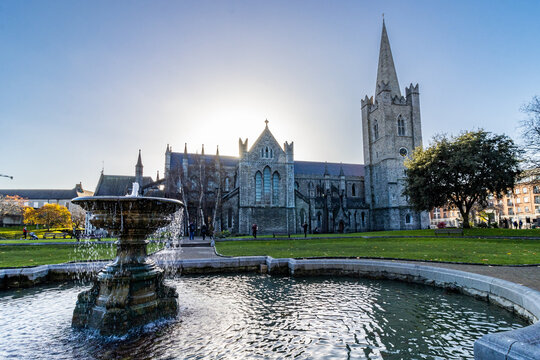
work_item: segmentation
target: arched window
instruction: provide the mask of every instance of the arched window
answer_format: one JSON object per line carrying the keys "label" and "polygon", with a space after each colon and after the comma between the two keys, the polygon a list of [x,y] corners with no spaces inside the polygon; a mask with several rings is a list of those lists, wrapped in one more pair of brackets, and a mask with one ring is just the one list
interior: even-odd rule
{"label": "arched window", "polygon": [[260,172],[257,172],[255,176],[255,193],[256,199],[255,197],[256,202],[260,202],[262,198],[262,176]]}
{"label": "arched window", "polygon": [[352,196],[355,197],[356,195],[356,188],[355,184],[352,184]]}
{"label": "arched window", "polygon": [[362,227],[365,227],[365,213],[363,212],[362,211],[361,216]]}
{"label": "arched window", "polygon": [[410,214],[406,214],[405,221],[406,224],[410,224],[411,222],[411,216]]}
{"label": "arched window", "polygon": [[280,180],[280,176],[278,172],[274,172],[273,176],[272,177],[272,193],[273,203],[276,204],[277,204],[279,200]]}
{"label": "arched window", "polygon": [[269,167],[265,167],[264,169],[263,176],[264,174],[263,181],[263,185],[264,193],[265,195],[269,195],[271,190],[271,186],[270,188],[271,182],[271,172]]}
{"label": "arched window", "polygon": [[228,209],[227,224],[229,229],[232,228],[232,214],[233,216],[232,208],[230,208]]}
{"label": "arched window", "polygon": [[398,118],[397,122],[398,128],[398,136],[405,136],[405,121],[400,115]]}
{"label": "arched window", "polygon": [[265,157],[268,158],[269,158],[269,149],[270,148],[266,147],[265,152]]}
{"label": "arched window", "polygon": [[379,138],[379,129],[377,120],[375,120],[374,123],[374,138],[375,140]]}
{"label": "arched window", "polygon": [[270,152],[270,158],[273,158],[273,150],[271,147]]}
{"label": "arched window", "polygon": [[225,189],[224,189],[227,193],[230,189],[230,181],[228,177],[226,177],[225,180]]}
{"label": "arched window", "polygon": [[265,149],[261,148],[261,157],[264,157],[264,150]]}

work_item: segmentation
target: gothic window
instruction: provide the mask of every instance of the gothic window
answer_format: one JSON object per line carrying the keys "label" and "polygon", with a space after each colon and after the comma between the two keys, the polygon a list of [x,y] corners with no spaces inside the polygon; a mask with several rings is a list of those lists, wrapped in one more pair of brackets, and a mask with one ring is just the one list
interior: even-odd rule
{"label": "gothic window", "polygon": [[406,224],[410,224],[411,222],[411,216],[410,214],[406,214],[405,221]]}
{"label": "gothic window", "polygon": [[397,122],[398,128],[398,136],[405,136],[405,121],[400,115],[398,118]]}
{"label": "gothic window", "polygon": [[228,177],[226,178],[225,179],[225,190],[227,193],[230,189],[230,181]]}
{"label": "gothic window", "polygon": [[257,172],[255,176],[255,200],[256,202],[260,202],[262,198],[262,176],[260,172]]}
{"label": "gothic window", "polygon": [[265,157],[268,158],[269,158],[269,149],[270,148],[266,147],[265,152]]}
{"label": "gothic window", "polygon": [[278,172],[274,172],[272,179],[272,187],[273,203],[276,204],[278,203],[279,199],[280,178],[280,176]]}
{"label": "gothic window", "polygon": [[261,157],[264,157],[264,150],[265,149],[261,148]]}
{"label": "gothic window", "polygon": [[379,129],[377,120],[375,120],[374,125],[374,138],[375,140],[379,138]]}
{"label": "gothic window", "polygon": [[361,214],[362,227],[365,227],[365,214],[363,211]]}
{"label": "gothic window", "polygon": [[273,149],[270,149],[270,158],[273,158]]}
{"label": "gothic window", "polygon": [[269,195],[270,194],[270,190],[271,172],[269,167],[265,167],[264,170],[263,186],[265,195]]}
{"label": "gothic window", "polygon": [[352,184],[352,196],[355,197],[356,195],[356,188],[355,184]]}

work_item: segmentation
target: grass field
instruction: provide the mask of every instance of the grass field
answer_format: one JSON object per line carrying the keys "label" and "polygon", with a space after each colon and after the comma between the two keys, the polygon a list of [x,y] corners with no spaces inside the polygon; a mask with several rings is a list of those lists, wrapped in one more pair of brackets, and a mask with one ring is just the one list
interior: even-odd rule
{"label": "grass field", "polygon": [[[23,239],[23,230],[24,226],[16,226],[14,227],[0,227],[0,240],[13,239]],[[67,232],[72,232],[68,229],[52,229],[48,230],[43,228],[37,229],[37,226],[27,226],[28,233],[34,232],[38,238],[42,239],[44,233],[52,233],[52,232],[56,233],[61,234],[63,230]],[[28,239],[31,237],[29,236],[26,238]],[[60,240],[59,238],[55,240]]]}
{"label": "grass field", "polygon": [[[0,267],[16,267],[63,263],[73,261],[98,260],[104,260],[114,258],[116,251],[116,246],[114,243],[108,244],[99,244],[82,242],[77,245],[70,246],[68,245],[46,245],[24,246],[0,246]],[[163,243],[153,243],[148,245],[148,253],[152,253],[162,248]]]}
{"label": "grass field", "polygon": [[[540,237],[540,229],[511,229],[491,228],[487,229],[479,228],[473,228],[471,229],[464,229],[464,236],[500,236],[517,237],[521,236],[530,237]],[[363,232],[339,234],[308,234],[309,237],[344,237],[367,236],[435,236],[435,229],[428,229],[424,230],[409,230],[387,231],[381,231]],[[298,234],[291,234],[291,237],[304,237],[303,232]],[[273,238],[273,235],[261,235],[257,238]],[[287,238],[287,235],[278,235],[277,238]],[[239,236],[239,238],[252,238],[252,236]],[[446,235],[438,235],[441,237]]]}
{"label": "grass field", "polygon": [[277,258],[336,257],[358,257],[391,258],[422,260],[459,262],[486,264],[540,264],[540,240],[496,239],[476,239],[440,237],[436,238],[343,238],[299,240],[242,241],[220,242],[216,243],[216,249],[221,255],[236,256],[244,256],[267,255]]}

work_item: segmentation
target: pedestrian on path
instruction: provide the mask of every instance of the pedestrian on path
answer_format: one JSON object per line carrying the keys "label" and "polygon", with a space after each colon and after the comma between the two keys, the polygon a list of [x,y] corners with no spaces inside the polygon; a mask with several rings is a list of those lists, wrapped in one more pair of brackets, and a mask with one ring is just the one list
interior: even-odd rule
{"label": "pedestrian on path", "polygon": [[25,240],[27,237],[27,230],[26,225],[23,229],[23,236]]}
{"label": "pedestrian on path", "polygon": [[257,232],[258,228],[257,224],[254,223],[252,226],[252,233],[254,238],[256,239],[257,235]]}
{"label": "pedestrian on path", "polygon": [[189,230],[189,238],[190,240],[194,240],[195,228],[195,226],[192,221],[189,224],[188,228]]}
{"label": "pedestrian on path", "polygon": [[307,235],[308,225],[306,221],[302,226],[304,231],[304,236],[306,239]]}
{"label": "pedestrian on path", "polygon": [[206,237],[207,232],[207,228],[206,224],[203,223],[201,227],[201,232],[202,240],[204,241]]}

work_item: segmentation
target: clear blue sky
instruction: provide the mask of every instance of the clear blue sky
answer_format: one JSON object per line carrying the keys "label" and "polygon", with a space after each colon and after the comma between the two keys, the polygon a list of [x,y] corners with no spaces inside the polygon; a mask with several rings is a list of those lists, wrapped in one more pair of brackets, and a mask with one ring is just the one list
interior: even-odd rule
{"label": "clear blue sky", "polygon": [[204,143],[206,152],[214,153],[218,144],[222,155],[238,155],[238,137],[249,138],[250,146],[264,128],[265,117],[278,142],[295,141],[295,159],[363,164],[360,99],[374,94],[381,28],[384,13],[401,89],[412,82],[420,84],[424,145],[437,133],[457,134],[462,130],[482,128],[518,139],[517,124],[523,117],[518,108],[540,92],[540,1],[203,1],[0,1],[0,173],[13,175],[15,179],[0,178],[0,188],[71,188],[81,180],[84,187],[94,191],[104,160],[106,174],[133,174],[138,150],[142,148],[145,176],[163,172],[165,147],[169,142],[175,151],[182,151],[186,141],[190,152],[199,151]]}

